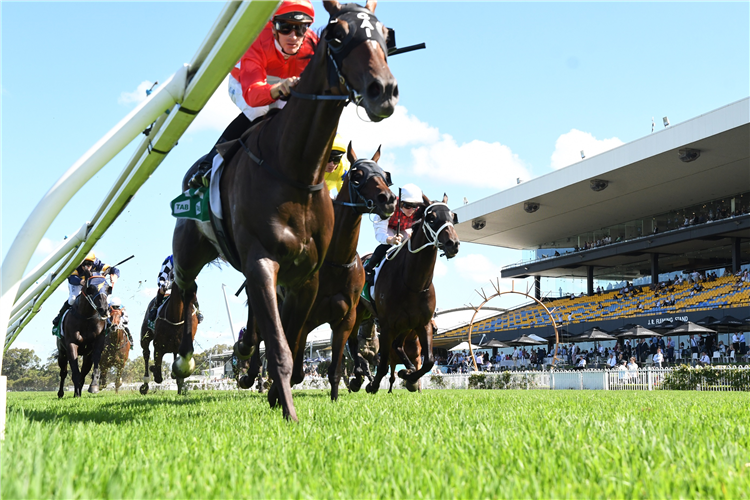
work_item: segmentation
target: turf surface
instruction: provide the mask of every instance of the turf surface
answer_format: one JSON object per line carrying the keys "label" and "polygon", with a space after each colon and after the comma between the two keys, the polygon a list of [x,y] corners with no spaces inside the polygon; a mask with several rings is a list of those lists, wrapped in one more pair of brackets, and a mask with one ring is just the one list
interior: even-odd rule
{"label": "turf surface", "polygon": [[327,391],[294,391],[299,424],[283,422],[280,411],[269,409],[264,397],[253,393],[192,391],[187,397],[165,392],[149,395],[104,393],[75,400],[68,393],[61,401],[52,393],[9,393],[6,438],[0,452],[1,498],[605,498],[746,498],[750,497],[750,398],[747,393],[578,391],[463,391],[413,393],[344,394],[338,403],[330,403]]}

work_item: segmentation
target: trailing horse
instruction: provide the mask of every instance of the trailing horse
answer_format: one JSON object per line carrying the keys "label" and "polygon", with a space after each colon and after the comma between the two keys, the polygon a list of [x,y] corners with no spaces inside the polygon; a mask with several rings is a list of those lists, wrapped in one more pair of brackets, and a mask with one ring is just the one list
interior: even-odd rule
{"label": "trailing horse", "polygon": [[100,367],[101,377],[100,382],[103,387],[106,387],[106,380],[108,371],[113,367],[115,370],[115,391],[119,393],[119,388],[122,384],[122,371],[129,357],[129,353],[131,346],[129,339],[122,322],[123,309],[110,309],[110,326],[106,328],[105,334],[106,336],[105,345],[101,356]]}
{"label": "trailing horse", "polygon": [[[328,369],[332,400],[337,400],[343,351],[356,319],[356,309],[365,278],[364,268],[356,252],[359,236],[362,213],[374,213],[383,218],[389,218],[395,207],[395,196],[390,189],[390,176],[376,164],[380,157],[379,149],[371,160],[358,159],[350,143],[347,153],[351,168],[345,178],[341,191],[334,202],[334,224],[331,245],[319,274],[319,289],[310,313],[299,338],[290,346],[295,360],[291,383],[298,384],[304,379],[303,366],[305,344],[310,331],[325,323],[330,324],[332,331],[332,362]],[[240,378],[240,387],[249,388],[257,371],[257,360],[245,378]]]}
{"label": "trailing horse", "polygon": [[[367,386],[367,392],[376,393],[388,370],[391,348],[395,351],[397,357],[406,368],[397,374],[409,384],[415,384],[421,376],[430,371],[434,365],[432,349],[433,328],[431,322],[435,311],[436,297],[432,281],[434,268],[439,250],[450,259],[458,253],[460,243],[454,228],[455,215],[447,207],[447,195],[442,202],[431,202],[425,196],[419,210],[419,220],[412,228],[412,235],[405,243],[388,251],[375,285],[371,310],[362,299],[357,310],[358,318],[357,325],[367,316],[375,312],[380,328],[380,358],[376,376]],[[412,333],[418,338],[424,358],[421,367],[416,368],[404,351],[405,340]],[[367,370],[363,357],[356,355],[355,378],[349,383],[353,391],[361,386],[363,377]],[[356,344],[350,339],[350,351],[355,352]]]}
{"label": "trailing horse", "polygon": [[[398,97],[396,82],[387,65],[386,29],[372,13],[376,2],[368,1],[367,8],[332,1],[323,3],[332,18],[322,33],[315,54],[303,73],[286,106],[247,131],[240,140],[221,145],[225,162],[219,183],[223,222],[220,226],[178,218],[173,237],[175,276],[174,295],[187,304],[193,303],[197,288],[195,278],[204,266],[221,255],[246,276],[248,297],[248,325],[256,324],[264,336],[269,373],[277,389],[268,392],[271,407],[281,402],[284,418],[297,420],[290,385],[293,366],[292,346],[299,337],[318,290],[318,271],[323,264],[331,238],[334,223],[332,203],[322,179],[340,117],[347,99],[352,98],[363,107],[372,121],[379,121],[393,114]],[[194,322],[184,306],[183,335],[172,371],[179,377],[186,377],[195,369],[192,335]],[[245,359],[252,355],[258,342],[256,329],[249,327],[247,335],[234,346],[238,357]],[[288,293],[280,313],[276,298],[276,285],[283,285]],[[215,236],[216,229],[226,234],[225,245]],[[190,172],[182,182],[186,190]]]}
{"label": "trailing horse", "polygon": [[[71,307],[61,320],[61,338],[57,337],[58,363],[60,370],[60,386],[57,397],[62,398],[64,394],[64,386],[69,364],[74,388],[74,397],[80,397],[84,383],[85,378],[93,367],[94,371],[92,381],[88,390],[92,393],[99,393],[99,379],[100,375],[99,364],[105,342],[104,330],[108,314],[107,295],[111,292],[111,288],[104,277],[86,272],[82,278],[82,290]],[[83,361],[80,371],[78,365],[78,356],[83,356]]]}
{"label": "trailing horse", "polygon": [[[153,299],[146,310],[141,330],[141,344],[145,366],[144,382],[139,389],[141,394],[147,394],[149,387],[150,378],[149,371],[153,374],[154,383],[161,384],[163,380],[162,369],[162,359],[165,354],[172,353],[176,359],[182,336],[182,332],[185,322],[184,318],[183,303],[173,290],[164,300],[158,311],[153,330],[148,327],[148,313],[156,299]],[[197,310],[196,304],[192,301],[189,305],[191,312],[191,342],[194,338],[198,327]],[[178,393],[185,394],[184,378],[172,372],[171,376],[177,380]],[[149,347],[149,342],[153,342],[154,354],[154,365],[149,367],[149,358],[150,354]]]}

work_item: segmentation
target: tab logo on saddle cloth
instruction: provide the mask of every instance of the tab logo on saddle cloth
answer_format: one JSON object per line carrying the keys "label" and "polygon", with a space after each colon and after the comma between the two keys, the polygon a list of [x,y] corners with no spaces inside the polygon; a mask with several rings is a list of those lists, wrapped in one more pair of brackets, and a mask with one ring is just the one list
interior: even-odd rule
{"label": "tab logo on saddle cloth", "polygon": [[189,189],[175,199],[170,203],[172,210],[172,215],[177,218],[184,218],[193,219],[198,221],[205,222],[210,220],[209,207],[209,193],[208,188],[203,187],[196,189]]}

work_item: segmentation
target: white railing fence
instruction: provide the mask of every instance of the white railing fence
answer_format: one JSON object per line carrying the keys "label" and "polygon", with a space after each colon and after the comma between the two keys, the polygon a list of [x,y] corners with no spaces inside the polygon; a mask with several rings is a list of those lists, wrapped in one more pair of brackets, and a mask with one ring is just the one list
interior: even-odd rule
{"label": "white railing fence", "polygon": [[[6,327],[4,347],[0,352],[0,370],[3,355],[24,328],[36,315],[44,302],[79,264],[119,215],[135,194],[162,162],[232,68],[255,39],[278,6],[279,1],[228,1],[190,63],[181,68],[104,136],[55,182],[31,213],[10,247],[0,269],[0,324]],[[25,277],[23,273],[42,238],[60,211],[87,182],[152,123],[152,130],[139,146],[105,197],[91,221],[84,224],[71,239],[63,244]],[[4,439],[7,379],[0,376],[0,439]],[[39,282],[43,275],[54,268],[52,272]]]}

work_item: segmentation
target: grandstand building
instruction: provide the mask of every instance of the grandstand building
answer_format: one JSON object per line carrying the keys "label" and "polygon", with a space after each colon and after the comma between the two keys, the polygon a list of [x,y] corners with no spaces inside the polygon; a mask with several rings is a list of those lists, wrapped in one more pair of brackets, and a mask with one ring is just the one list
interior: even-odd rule
{"label": "grandstand building", "polygon": [[[610,332],[629,323],[652,327],[674,319],[718,325],[722,322],[750,331],[750,282],[741,282],[735,275],[750,264],[750,97],[673,126],[454,210],[461,222],[455,227],[462,241],[530,251],[532,258],[503,267],[502,278],[534,278],[536,297],[540,298],[540,278],[586,279],[588,293],[582,297],[546,299],[558,325],[563,324],[572,335],[595,326]],[[546,338],[552,333],[551,322],[541,306],[534,303],[482,321],[474,325],[475,338],[506,340],[532,333]],[[644,285],[636,295],[616,290],[595,294],[594,280],[626,282],[635,280],[653,284],[684,275],[682,284],[670,283],[665,290]],[[436,347],[447,347],[467,338],[468,326],[437,334]],[[702,290],[695,290],[691,275],[715,270],[719,278],[701,283]]]}

